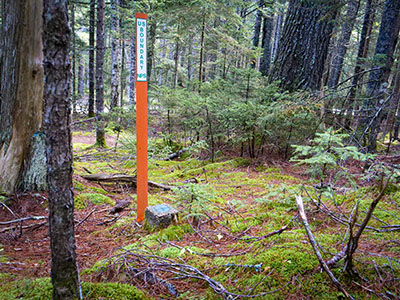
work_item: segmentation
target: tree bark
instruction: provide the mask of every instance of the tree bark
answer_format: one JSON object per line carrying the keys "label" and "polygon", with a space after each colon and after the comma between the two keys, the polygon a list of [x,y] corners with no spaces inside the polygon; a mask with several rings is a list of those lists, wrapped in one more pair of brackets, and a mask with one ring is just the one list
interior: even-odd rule
{"label": "tree bark", "polygon": [[278,12],[278,14],[275,19],[274,34],[273,33],[274,36],[272,46],[271,61],[274,61],[276,57],[276,54],[279,42],[281,36],[283,20],[283,14],[282,12]]}
{"label": "tree bark", "polygon": [[364,60],[368,55],[370,37],[374,22],[375,18],[375,14],[376,0],[367,0],[365,10],[363,24],[361,32],[360,40],[357,57],[352,83],[349,93],[346,106],[347,110],[345,121],[345,128],[350,128],[353,114],[355,97],[358,89],[358,84],[362,77]]}
{"label": "tree bark", "polygon": [[364,111],[363,115],[365,118],[362,123],[364,128],[372,116],[372,121],[368,138],[368,152],[376,152],[376,142],[379,131],[384,109],[380,109],[381,105],[385,105],[384,100],[386,87],[394,60],[394,51],[397,43],[400,26],[400,0],[386,0],[377,42],[375,50],[374,61],[374,66],[376,66],[370,74],[367,89],[368,97],[362,106]]}
{"label": "tree bark", "polygon": [[106,147],[105,138],[104,121],[102,115],[104,111],[104,55],[105,51],[104,36],[105,5],[105,0],[98,0],[97,15],[97,28],[96,41],[97,39],[96,48],[96,145],[100,147]]}
{"label": "tree bark", "polygon": [[331,67],[329,74],[328,87],[330,88],[334,88],[338,85],[343,65],[344,59],[346,54],[352,31],[353,27],[355,23],[360,3],[360,0],[350,0],[347,5],[347,11],[345,19],[345,23],[343,25],[341,33],[339,38],[334,57],[332,58]]}
{"label": "tree bark", "polygon": [[[254,31],[252,41],[254,50],[255,49],[259,46],[259,41],[260,33],[262,18],[262,12],[261,10],[264,5],[264,0],[259,0],[254,27]],[[251,60],[250,64],[251,68],[255,68],[257,63],[257,59],[255,58]]]}
{"label": "tree bark", "polygon": [[324,1],[312,1],[290,0],[289,7],[282,34],[278,47],[277,56],[271,74],[271,80],[280,80],[280,86],[284,89],[292,91],[299,88],[304,89],[318,90],[321,85],[321,80],[328,51],[329,43],[337,12],[338,0]]}
{"label": "tree bark", "polygon": [[121,71],[121,57],[120,36],[121,32],[120,27],[120,0],[111,0],[111,41],[112,63],[111,86],[111,102],[110,104],[111,110],[119,106],[119,92]]}
{"label": "tree bark", "polygon": [[1,42],[2,46],[0,97],[0,193],[9,194],[15,192],[22,177],[30,163],[31,139],[35,132],[39,131],[42,123],[43,93],[43,69],[42,62],[43,58],[42,47],[42,2],[38,0],[28,0],[26,1],[2,1],[2,10],[3,16],[7,16],[3,21]]}
{"label": "tree bark", "polygon": [[157,26],[155,18],[151,18],[149,24],[148,43],[148,85],[150,85],[151,76],[153,63],[154,55],[154,48],[156,40],[156,30]]}
{"label": "tree bark", "polygon": [[272,51],[271,43],[273,30],[273,18],[269,17],[264,17],[263,23],[262,38],[262,43],[263,53],[260,64],[260,71],[262,75],[267,76],[269,73],[271,63]]}
{"label": "tree bark", "polygon": [[78,73],[78,93],[81,99],[84,95],[84,68],[82,59],[81,58],[79,62]]}
{"label": "tree bark", "polygon": [[78,269],[76,261],[74,230],[74,207],[72,183],[72,149],[70,125],[71,110],[70,106],[71,96],[70,86],[71,82],[71,66],[69,54],[70,31],[68,20],[67,0],[45,0],[44,4],[43,21],[44,65],[46,78],[44,91],[45,107],[44,114],[47,152],[47,169],[48,173],[47,180],[49,187],[48,197],[49,203],[49,228],[51,252],[51,276],[53,287],[53,299],[82,299]]}
{"label": "tree bark", "polygon": [[130,105],[134,105],[136,104],[135,97],[136,80],[135,79],[136,66],[135,55],[136,48],[135,43],[135,33],[132,33],[131,39],[130,52],[130,65],[129,94],[129,103]]}
{"label": "tree bark", "polygon": [[90,0],[90,9],[89,32],[89,87],[88,110],[88,117],[90,118],[95,116],[95,112],[94,108],[95,104],[95,96],[94,98],[95,92],[95,6],[96,0]]}

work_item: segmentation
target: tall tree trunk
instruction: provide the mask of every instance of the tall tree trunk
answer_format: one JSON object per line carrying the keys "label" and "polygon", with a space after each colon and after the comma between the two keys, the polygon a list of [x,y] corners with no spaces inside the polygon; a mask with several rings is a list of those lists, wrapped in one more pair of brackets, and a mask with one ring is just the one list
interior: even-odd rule
{"label": "tall tree trunk", "polygon": [[148,74],[148,86],[150,86],[151,76],[153,64],[154,56],[154,48],[156,40],[156,34],[157,22],[154,18],[151,18],[149,24],[148,43],[148,61],[147,66]]}
{"label": "tall tree trunk", "polygon": [[130,53],[130,66],[129,87],[129,103],[130,105],[134,105],[136,104],[135,97],[136,80],[135,78],[136,68],[135,53],[136,49],[135,38],[135,33],[133,32],[131,36]]}
{"label": "tall tree trunk", "polygon": [[76,46],[75,25],[75,6],[72,2],[70,5],[71,20],[72,38],[71,46],[72,58],[72,98],[73,112],[76,112],[76,100],[77,96],[76,83]]}
{"label": "tall tree trunk", "polygon": [[189,37],[189,45],[187,59],[187,73],[188,81],[191,81],[193,76],[193,67],[192,56],[194,55],[193,52],[193,42],[194,37],[192,33]]}
{"label": "tall tree trunk", "polygon": [[[394,51],[397,43],[400,26],[400,0],[386,0],[377,42],[375,50],[374,61],[375,70],[370,73],[367,89],[368,99],[364,102],[363,107],[365,119],[363,121],[363,128],[367,123],[371,123],[368,142],[368,152],[376,152],[376,142],[379,131],[384,109],[382,108],[385,104],[385,93],[386,87],[394,60]],[[370,121],[372,117],[372,123]]]}
{"label": "tall tree trunk", "polygon": [[329,44],[334,22],[337,12],[338,0],[324,1],[313,1],[291,0],[278,48],[277,55],[271,74],[271,80],[281,80],[280,86],[285,89],[292,91],[299,88],[305,89],[318,90],[321,85],[321,80],[327,55]]}
{"label": "tall tree trunk", "polygon": [[[0,193],[10,194],[16,191],[20,183],[24,181],[24,174],[31,166],[32,159],[31,154],[32,142],[32,136],[39,131],[42,123],[43,93],[43,69],[42,62],[43,58],[42,47],[42,0],[28,0],[26,1],[1,1],[2,9],[3,17],[1,41],[2,49],[1,65],[0,100]],[[41,176],[33,180],[45,181],[45,169],[42,165]],[[44,187],[46,182],[37,182],[39,186]],[[42,149],[42,157],[45,149]]]}
{"label": "tall tree trunk", "polygon": [[199,67],[199,94],[201,91],[201,84],[203,80],[203,74],[202,76],[203,69],[204,51],[205,32],[205,28],[206,22],[205,24],[206,16],[204,12],[203,14],[202,27],[200,43],[200,48]]}
{"label": "tall tree trunk", "polygon": [[71,110],[70,106],[71,96],[70,84],[71,80],[69,52],[70,32],[68,21],[68,0],[44,0],[43,31],[45,80],[44,96],[45,102],[44,119],[46,138],[47,169],[48,173],[47,180],[49,187],[48,195],[49,205],[49,228],[51,252],[51,276],[53,287],[53,294],[52,299],[82,299],[79,275],[76,259],[74,231],[74,207],[72,179],[72,138],[70,128],[70,120]]}
{"label": "tall tree trunk", "polygon": [[111,86],[111,102],[110,104],[111,110],[119,106],[119,94],[120,80],[121,72],[120,74],[121,66],[121,62],[120,33],[121,35],[120,26],[120,0],[111,0],[111,41],[112,63]]}
{"label": "tall tree trunk", "polygon": [[328,87],[333,88],[337,86],[339,82],[340,77],[342,70],[344,59],[346,54],[352,31],[353,27],[355,23],[360,3],[360,0],[350,0],[347,5],[347,11],[345,19],[336,48],[335,54],[332,59],[330,73],[329,71]]}
{"label": "tall tree trunk", "polygon": [[273,18],[271,17],[264,17],[263,23],[262,38],[262,43],[263,53],[260,64],[260,72],[265,76],[269,74],[272,52],[271,43],[273,28]]}
{"label": "tall tree trunk", "polygon": [[180,48],[179,37],[180,29],[179,31],[180,26],[178,24],[177,32],[177,36],[175,42],[174,61],[174,71],[173,84],[173,88],[175,89],[177,85],[178,81],[178,76],[179,58],[179,54]]}
{"label": "tall tree trunk", "polygon": [[89,87],[88,110],[88,117],[90,118],[95,116],[95,112],[94,108],[95,102],[95,49],[95,12],[96,0],[90,0],[90,7],[89,30]]}
{"label": "tall tree trunk", "polygon": [[274,34],[273,42],[272,46],[271,61],[273,61],[275,60],[279,42],[281,36],[283,20],[283,13],[279,11],[275,19]]}
{"label": "tall tree trunk", "polygon": [[361,80],[364,69],[364,59],[367,58],[369,49],[370,37],[372,30],[375,18],[375,11],[377,0],[367,0],[365,10],[363,24],[361,32],[360,40],[354,73],[350,90],[346,105],[347,111],[345,121],[345,128],[349,129],[353,118],[354,102],[355,98],[358,88],[359,81]]}
{"label": "tall tree trunk", "polygon": [[[256,49],[259,45],[259,40],[261,27],[262,17],[262,8],[264,5],[264,0],[259,0],[258,7],[256,15],[256,21],[255,19],[253,38],[252,37],[253,48]],[[257,63],[257,59],[255,58],[253,58],[250,63],[251,68],[255,68]]]}
{"label": "tall tree trunk", "polygon": [[105,51],[104,32],[105,6],[105,0],[98,0],[97,15],[97,28],[96,41],[97,39],[96,48],[96,125],[96,145],[100,147],[106,147],[105,136],[105,126],[102,114],[103,114],[104,110],[104,55]]}
{"label": "tall tree trunk", "polygon": [[79,61],[78,74],[78,93],[81,99],[84,95],[84,67],[82,57]]}

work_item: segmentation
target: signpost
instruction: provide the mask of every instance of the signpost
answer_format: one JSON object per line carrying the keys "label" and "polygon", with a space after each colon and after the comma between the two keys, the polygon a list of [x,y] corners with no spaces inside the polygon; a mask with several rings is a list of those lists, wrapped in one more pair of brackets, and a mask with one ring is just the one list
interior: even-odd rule
{"label": "signpost", "polygon": [[148,130],[148,120],[147,116],[148,112],[147,101],[148,81],[147,70],[147,15],[142,13],[135,13],[136,22],[136,126],[137,148],[137,221],[140,222],[144,220],[145,216],[145,210],[148,205],[148,154],[147,150]]}

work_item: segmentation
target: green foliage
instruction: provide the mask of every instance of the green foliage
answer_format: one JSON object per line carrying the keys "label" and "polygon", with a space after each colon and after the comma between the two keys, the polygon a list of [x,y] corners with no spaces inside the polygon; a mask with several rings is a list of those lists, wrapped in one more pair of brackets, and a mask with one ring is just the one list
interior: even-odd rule
{"label": "green foliage", "polygon": [[[0,288],[0,299],[23,299],[36,300],[51,299],[52,291],[52,286],[49,278],[41,278],[39,279],[25,279],[21,281],[12,281],[2,285]],[[127,284],[113,283],[100,283],[82,282],[82,292],[84,299],[126,300],[130,299],[135,300],[141,300],[150,299],[137,289],[137,288]]]}
{"label": "green foliage", "polygon": [[185,217],[190,217],[199,218],[211,210],[210,204],[214,197],[214,192],[212,188],[208,185],[194,184],[190,183],[180,188],[174,188],[174,192],[176,197],[176,202],[179,206],[184,208],[183,212]]}
{"label": "green foliage", "polygon": [[371,154],[364,154],[359,151],[357,147],[345,145],[344,140],[350,136],[347,134],[341,134],[336,132],[331,128],[330,128],[322,133],[317,133],[316,138],[312,140],[311,146],[305,145],[294,145],[295,151],[294,155],[291,159],[301,165],[304,164],[309,167],[309,171],[314,178],[318,178],[322,184],[325,183],[326,176],[328,171],[334,171],[337,175],[346,176],[346,168],[344,165],[347,159],[352,158],[360,162],[365,161],[373,157]]}
{"label": "green foliage", "polygon": [[84,209],[88,204],[90,202],[96,205],[108,204],[109,205],[114,206],[116,202],[109,197],[102,194],[96,193],[82,193],[78,195],[74,198],[75,204],[75,208],[78,209]]}

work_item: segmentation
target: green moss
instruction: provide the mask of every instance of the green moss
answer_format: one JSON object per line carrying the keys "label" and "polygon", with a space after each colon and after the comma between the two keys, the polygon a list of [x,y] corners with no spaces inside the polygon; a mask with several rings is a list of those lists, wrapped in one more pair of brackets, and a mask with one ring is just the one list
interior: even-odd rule
{"label": "green moss", "polygon": [[[0,299],[5,299],[9,300],[14,299],[21,299],[38,300],[51,299],[52,291],[52,286],[49,278],[41,278],[37,279],[25,279],[21,281],[12,281],[0,286]],[[100,283],[82,282],[82,289],[83,299],[98,299],[121,300],[135,299],[140,300],[150,299],[139,290],[131,285],[116,283]]]}
{"label": "green moss", "polygon": [[98,194],[106,195],[110,194],[108,192],[101,188],[96,187],[92,186],[91,185],[90,190]]}
{"label": "green moss", "polygon": [[189,224],[184,224],[180,225],[173,225],[161,230],[157,233],[157,238],[162,241],[166,241],[181,240],[185,234],[192,231],[192,230]]}
{"label": "green moss", "polygon": [[85,190],[86,186],[81,183],[81,182],[74,180],[73,183],[74,190],[78,191],[82,191]]}
{"label": "green moss", "polygon": [[81,193],[75,197],[75,205],[76,209],[82,209],[86,207],[87,207],[88,203],[90,202],[96,205],[108,204],[112,206],[116,205],[115,204],[115,201],[108,197],[102,194],[94,193]]}

